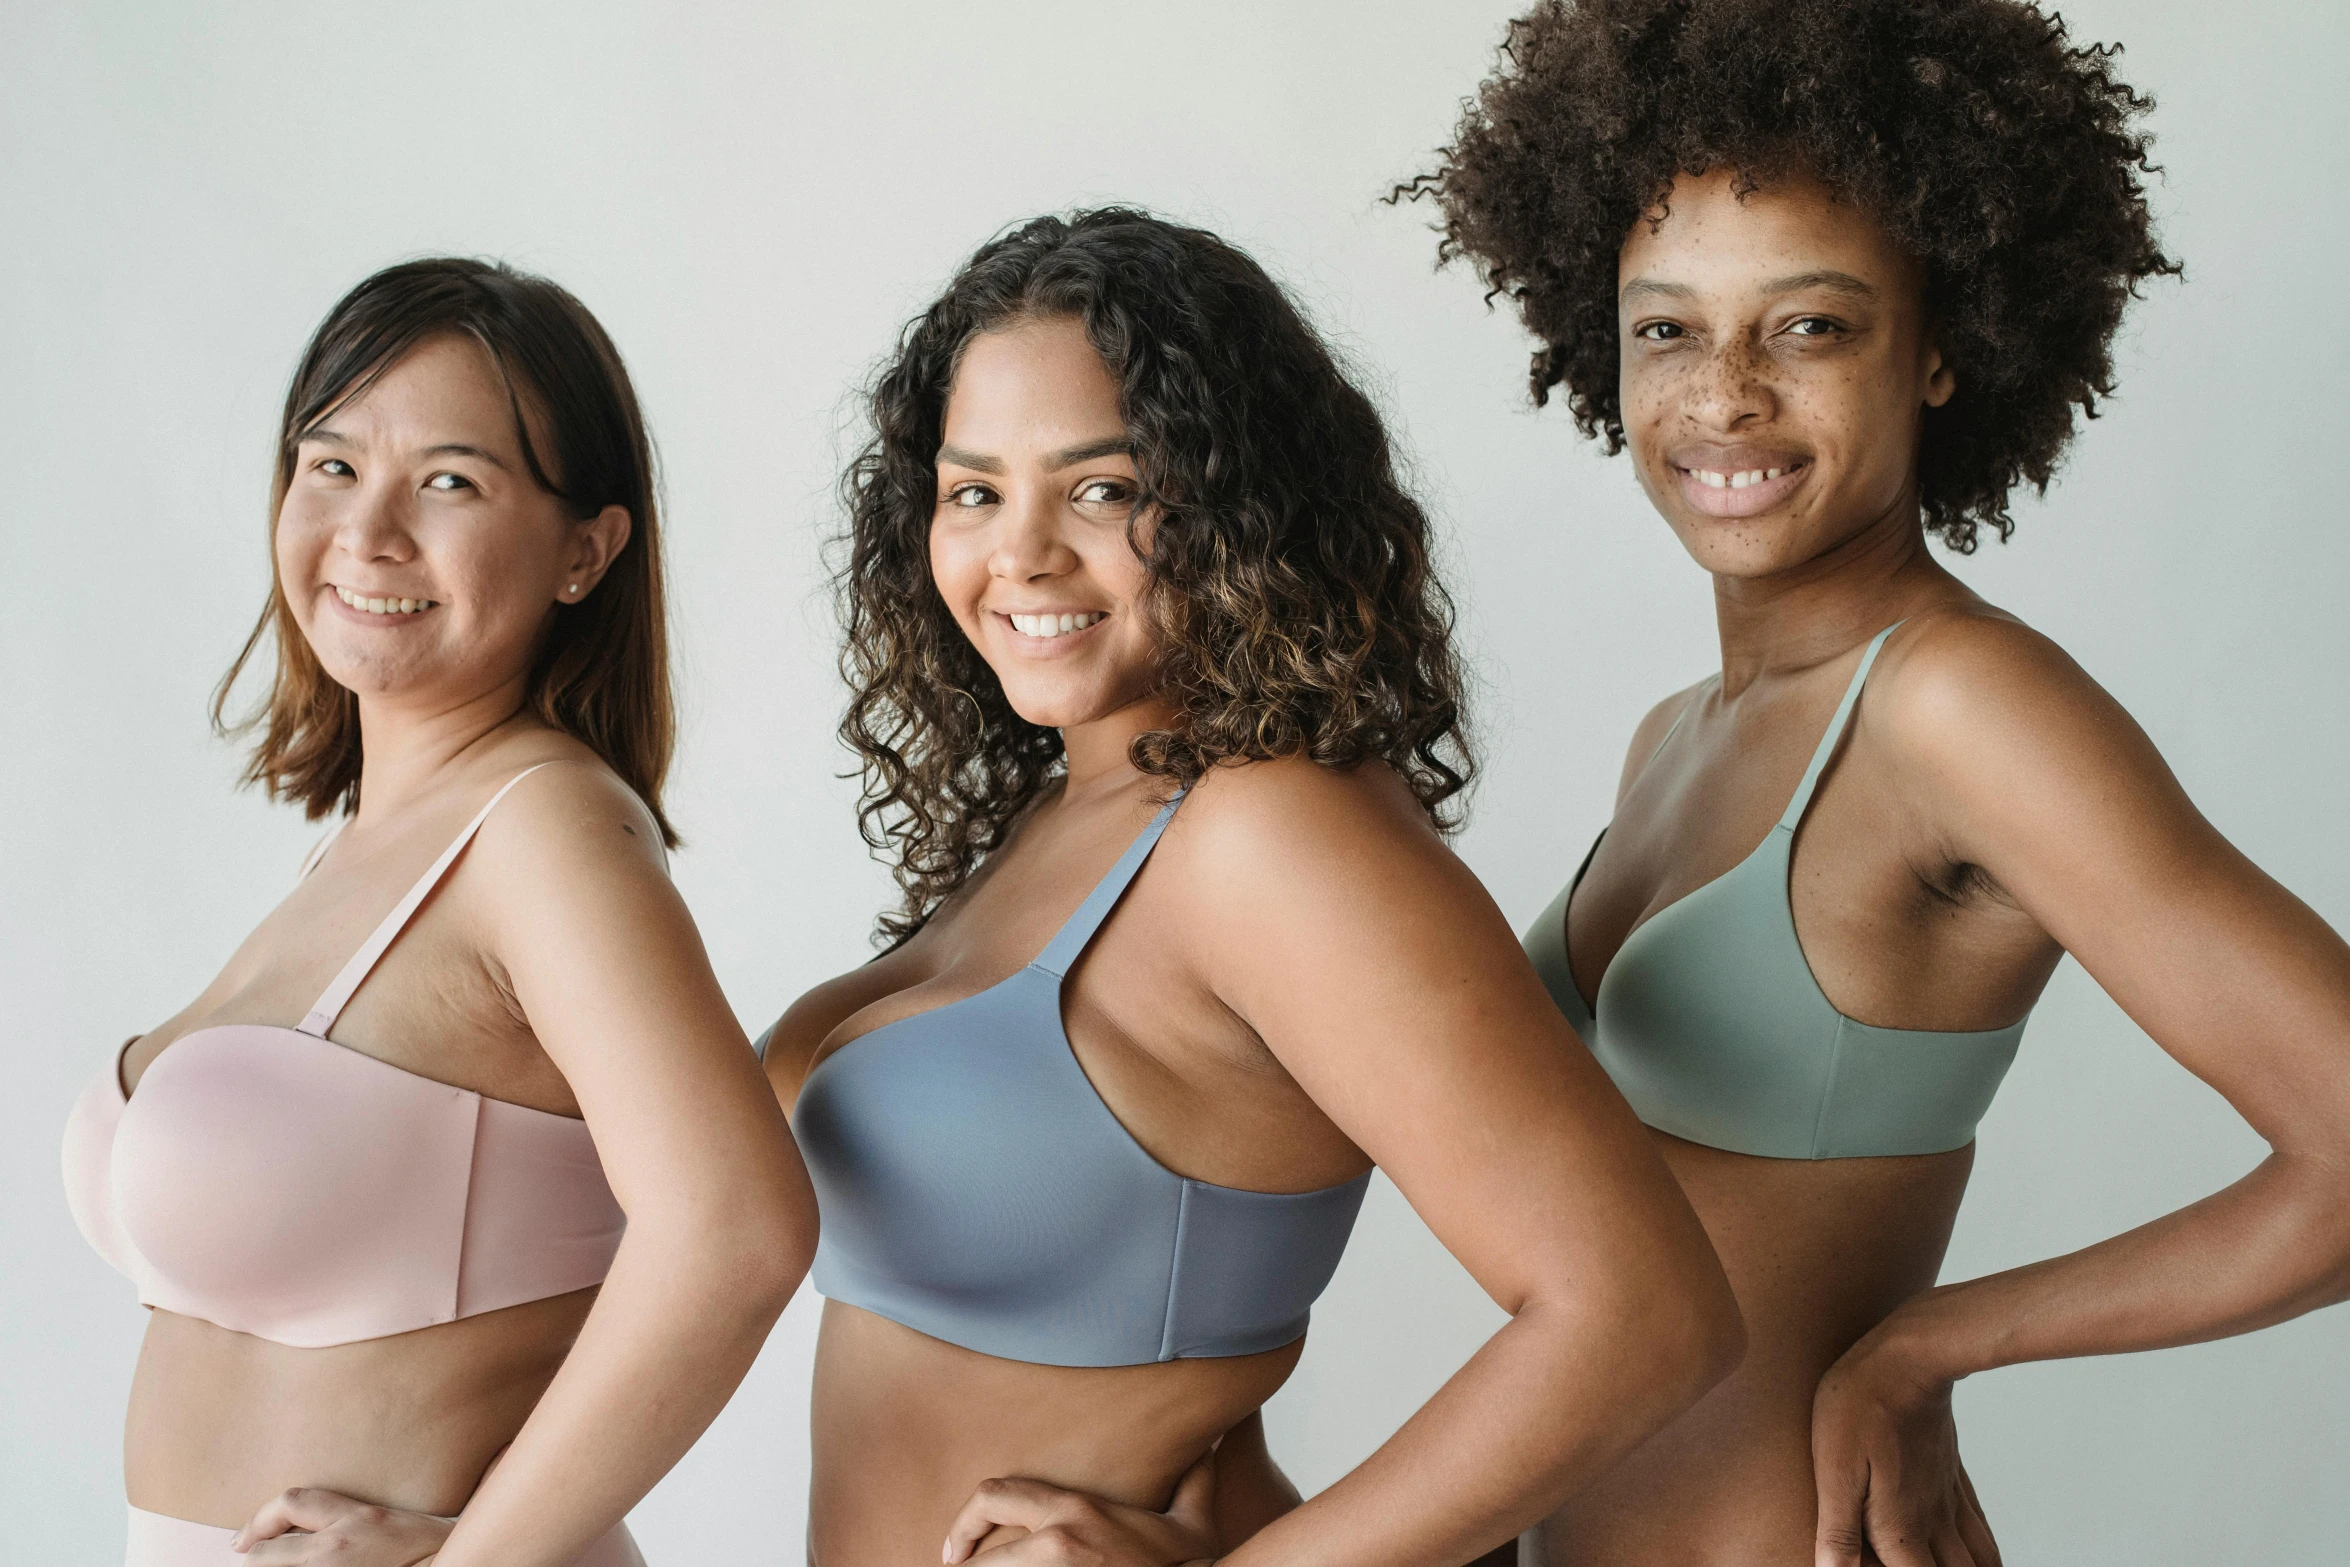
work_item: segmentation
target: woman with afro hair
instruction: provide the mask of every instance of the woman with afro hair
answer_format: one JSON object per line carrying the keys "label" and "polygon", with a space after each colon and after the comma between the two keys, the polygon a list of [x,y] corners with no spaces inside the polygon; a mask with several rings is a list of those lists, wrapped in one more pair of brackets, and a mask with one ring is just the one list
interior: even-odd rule
{"label": "woman with afro hair", "polygon": [[[1441,207],[1445,257],[1467,257],[1534,334],[1533,399],[1562,387],[1580,431],[1622,452],[1677,538],[1713,581],[1721,672],[1659,703],[1631,738],[1612,825],[1527,938],[1553,995],[1651,1130],[1727,1265],[1750,1339],[1740,1370],[1523,1539],[1526,1562],[1989,1567],[2000,1555],[1957,1448],[1951,1386],[1993,1366],[2201,1342],[2278,1322],[2350,1294],[2350,947],[2202,819],[2133,720],[2050,641],[1968,590],[1931,552],[2009,536],[2014,487],[2044,488],[2076,425],[2113,386],[2109,343],[2138,284],[2179,270],[2149,233],[2144,99],[2113,74],[2113,50],[2073,46],[2059,19],[2016,0],[1550,0],[1520,20],[1436,170],[1408,187]],[[2051,971],[2068,951],[2172,1056],[2225,1097],[2273,1149],[2244,1179],[2199,1203],[2074,1254],[1963,1283],[1934,1286],[1972,1161],[1974,1132]]]}

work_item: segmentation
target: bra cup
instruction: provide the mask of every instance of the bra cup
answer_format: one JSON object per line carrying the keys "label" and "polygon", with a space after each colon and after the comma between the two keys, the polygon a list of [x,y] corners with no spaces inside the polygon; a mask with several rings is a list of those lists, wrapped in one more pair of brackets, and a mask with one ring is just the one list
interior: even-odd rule
{"label": "bra cup", "polygon": [[1060,1030],[1038,1028],[1038,1017],[1058,1018],[1058,981],[1032,966],[991,990],[861,1037],[818,1065],[800,1095],[793,1122],[813,1179],[823,1220],[813,1281],[822,1294],[866,1307],[921,1331],[1007,1358],[1092,1366],[1157,1360],[1173,1266],[1181,1186],[1124,1133],[1078,1067]]}
{"label": "bra cup", "polygon": [[1596,1055],[1644,1122],[1671,1135],[1734,1152],[1778,1158],[1811,1158],[1841,1018],[1808,977],[1786,899],[1786,869],[1792,833],[1778,826],[1744,863],[1665,909],[1632,934],[1608,969],[1600,992]]}
{"label": "bra cup", "polygon": [[227,1025],[191,1035],[157,1057],[123,1112],[114,1145],[110,1179],[121,1230],[144,1264],[137,1274],[146,1303],[298,1347],[335,1344],[454,1320],[478,1098],[319,1039],[289,1049],[287,1029]]}

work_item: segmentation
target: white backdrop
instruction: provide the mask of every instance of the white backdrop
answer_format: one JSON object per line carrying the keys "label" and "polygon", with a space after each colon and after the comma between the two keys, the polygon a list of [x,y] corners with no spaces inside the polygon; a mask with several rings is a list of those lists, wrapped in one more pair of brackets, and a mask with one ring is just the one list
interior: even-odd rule
{"label": "white backdrop", "polygon": [[[1282,276],[1366,372],[1440,517],[1478,676],[1488,769],[1461,851],[1521,924],[1544,904],[1606,816],[1619,756],[1641,710],[1710,667],[1710,597],[1630,478],[1521,397],[1526,345],[1463,271],[1433,276],[1426,215],[1376,201],[1446,136],[1513,7],[1495,0],[693,6],[616,4],[19,4],[0,8],[0,973],[0,1562],[120,1560],[119,1423],[143,1313],[70,1227],[56,1172],[61,1119],[111,1044],[184,1004],[283,889],[311,835],[294,813],[231,790],[237,759],[207,734],[203,702],[265,592],[264,503],[275,410],[305,334],[347,286],[386,261],[435,251],[498,255],[562,280],[599,313],[629,357],[664,456],[687,715],[673,809],[692,846],[676,863],[729,993],[754,1031],[807,985],[857,962],[887,884],[854,835],[818,552],[857,381],[963,256],[1002,224],[1038,211],[1123,198],[1220,229]],[[2126,40],[2125,75],[2161,98],[2159,212],[2188,280],[2154,285],[2121,347],[2123,390],[2015,538],[1959,568],[1988,594],[2054,635],[2135,712],[2221,828],[2338,926],[2350,925],[2350,826],[2342,818],[2345,537],[2335,483],[2340,367],[2350,347],[2334,264],[2350,243],[2350,113],[2339,80],[2350,11],[2300,0],[2075,0],[2077,34]],[[1988,1374],[1959,1393],[1966,1454],[2011,1561],[2154,1564],[2334,1558],[2350,1526],[2346,1318],[2330,1312],[2229,1344]],[[2089,1242],[2224,1185],[2258,1160],[2260,1142],[2066,966],[1989,1121],[1948,1271],[1964,1277]],[[1310,1491],[1360,1459],[1476,1346],[1498,1315],[1382,1184],[1270,1422],[1275,1448]],[[635,1516],[656,1564],[796,1561],[802,1529],[813,1299],[802,1293],[727,1414]]]}

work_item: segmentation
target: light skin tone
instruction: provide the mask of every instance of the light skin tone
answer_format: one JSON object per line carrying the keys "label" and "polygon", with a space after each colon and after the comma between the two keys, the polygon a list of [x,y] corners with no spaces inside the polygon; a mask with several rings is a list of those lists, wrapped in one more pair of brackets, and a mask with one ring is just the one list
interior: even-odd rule
{"label": "light skin tone", "polygon": [[[1292,1193],[1335,1185],[1378,1163],[1512,1320],[1407,1425],[1355,1472],[1301,1507],[1264,1455],[1255,1413],[1295,1365],[1299,1344],[1258,1355],[1101,1369],[1031,1366],[959,1349],[838,1301],[826,1305],[815,1375],[812,1555],[833,1563],[990,1562],[1414,1564],[1471,1557],[1514,1534],[1685,1406],[1736,1358],[1737,1321],[1701,1234],[1629,1111],[1572,1040],[1493,906],[1391,771],[1283,761],[1217,769],[1195,789],[1063,993],[1077,1062],[1119,1120],[1162,1165],[1213,1184]],[[779,1097],[791,1102],[812,1066],[877,1028],[982,990],[1026,964],[1155,813],[1162,784],[1129,763],[1130,741],[1173,717],[1156,690],[1147,576],[1128,535],[1139,485],[1112,378],[1077,324],[1055,318],[985,332],[968,346],[948,401],[930,552],[935,587],[1023,717],[1062,729],[1068,774],[970,883],[903,947],[803,997],[773,1030],[767,1063]],[[1050,639],[1032,634],[1044,615],[1100,618]]]}
{"label": "light skin tone", "polygon": [[2068,951],[2171,1056],[2223,1095],[2273,1149],[2244,1179],[2202,1202],[2075,1254],[1960,1284],[1934,1285],[1974,1152],[1811,1161],[1753,1159],[1652,1133],[1727,1266],[1751,1339],[1741,1368],[1611,1474],[1529,1534],[1529,1561],[1993,1567],[2000,1552],[1959,1456],[1949,1394],[1960,1377],[2024,1361],[2149,1349],[2244,1333],[2350,1294],[2350,948],[2204,822],[2130,717],[2051,643],[1969,592],[1926,549],[1915,487],[1920,420],[1957,390],[1925,318],[1922,272],[1867,214],[1803,177],[1780,177],[1744,195],[1718,173],[1676,183],[1661,222],[1634,227],[1619,267],[1623,420],[1639,482],[1715,587],[1722,674],[1659,705],[1634,735],[1612,824],[1568,910],[1568,950],[1587,1001],[1631,929],[1744,859],[1777,820],[1872,635],[1899,620],[1797,838],[1789,895],[1806,962],[1839,1012],[1885,1028],[1982,1031],[2015,1023]]}
{"label": "light skin tone", "polygon": [[806,1175],[672,885],[650,813],[588,748],[525,712],[529,663],[553,616],[591,594],[630,536],[631,517],[617,505],[583,521],[531,480],[497,368],[469,339],[429,338],[304,436],[275,530],[278,577],[304,636],[330,675],[357,694],[364,747],[360,809],[323,858],[191,1006],[128,1048],[120,1072],[132,1095],[156,1058],[194,1030],[225,1023],[292,1026],[374,926],[498,788],[528,767],[550,762],[507,796],[332,1029],[332,1044],[494,1098],[585,1120],[629,1228],[604,1285],[382,1339],[326,1348],[290,1348],[158,1309],[142,1350],[125,1439],[129,1499],[140,1508],[230,1529],[251,1563],[555,1567],[607,1532],[704,1428],[733,1389],[812,1255],[816,1220]]}

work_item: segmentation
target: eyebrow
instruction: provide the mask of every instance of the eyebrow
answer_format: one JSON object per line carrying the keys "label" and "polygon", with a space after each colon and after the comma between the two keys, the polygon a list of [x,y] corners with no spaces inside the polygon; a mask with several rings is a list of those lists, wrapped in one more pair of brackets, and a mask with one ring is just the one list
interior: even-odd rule
{"label": "eyebrow", "polygon": [[1850,274],[1830,269],[1820,269],[1771,280],[1764,285],[1764,291],[1775,295],[1817,288],[1873,299],[1878,296],[1878,290],[1867,282]]}
{"label": "eyebrow", "polygon": [[[1769,280],[1760,287],[1763,294],[1776,296],[1816,287],[1872,300],[1878,296],[1878,290],[1867,282],[1850,274],[1831,269],[1819,269]],[[1619,294],[1620,301],[1628,302],[1636,298],[1662,297],[1678,300],[1692,300],[1697,292],[1688,285],[1643,277],[1626,284]]]}
{"label": "eyebrow", "polygon": [[[1130,438],[1122,434],[1069,447],[1047,454],[1042,462],[1046,471],[1057,471],[1079,463],[1113,455],[1132,455],[1133,444]],[[937,454],[938,462],[963,467],[990,474],[1002,474],[1008,471],[1002,459],[942,443]]]}
{"label": "eyebrow", "polygon": [[[419,455],[428,456],[464,456],[480,459],[503,471],[511,471],[509,465],[491,451],[470,444],[450,442],[426,447]],[[300,432],[297,440],[301,442],[316,442],[351,448],[358,444],[339,431],[323,426],[314,426]]]}

